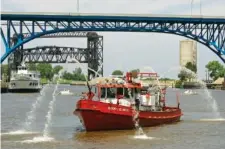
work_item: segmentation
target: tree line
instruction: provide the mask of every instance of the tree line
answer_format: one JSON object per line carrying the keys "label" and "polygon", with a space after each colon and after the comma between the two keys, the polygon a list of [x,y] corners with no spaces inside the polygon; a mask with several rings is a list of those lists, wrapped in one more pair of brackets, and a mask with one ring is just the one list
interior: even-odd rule
{"label": "tree line", "polygon": [[[59,71],[63,69],[63,67],[59,65],[57,65],[54,67],[52,67],[52,65],[48,63],[37,63],[39,64],[31,63],[27,63],[26,65],[29,71],[38,71],[40,72],[41,78],[46,78],[44,79],[52,80],[54,75],[58,75]],[[85,81],[85,77],[83,73],[81,68],[76,68],[72,73],[65,71],[62,73],[61,78],[63,79],[70,80],[81,81]],[[5,77],[9,75],[8,70],[8,64],[2,64],[1,67],[1,76],[5,76]]]}
{"label": "tree line", "polygon": [[[225,75],[225,66],[220,63],[217,61],[210,61],[205,67],[208,71],[210,76],[214,81],[218,79],[220,77],[224,77]],[[193,76],[188,73],[184,70],[181,70],[178,75],[179,81],[178,83],[181,84],[182,82],[189,81],[189,82],[196,76]],[[194,64],[190,62],[189,62],[185,65],[185,69],[186,68],[190,70],[194,73],[196,74],[197,72],[197,66]],[[123,71],[119,70],[114,70],[112,73],[112,75],[123,75],[124,73]],[[139,69],[135,69],[130,71],[131,72],[135,73],[136,72],[140,72],[140,70]],[[160,80],[165,80],[163,81],[172,80],[174,79],[166,78],[160,78]]]}
{"label": "tree line", "polygon": [[[204,67],[208,70],[209,74],[213,81],[217,80],[218,78],[223,77],[225,76],[225,66],[220,63],[217,61],[211,61]],[[182,71],[178,74],[178,78],[183,82],[186,81],[190,80],[189,81],[193,78],[195,77],[193,76],[192,76],[184,70],[180,70]],[[190,70],[196,74],[197,73],[197,69],[195,64],[193,64],[190,62],[188,62],[185,66],[186,68]]]}

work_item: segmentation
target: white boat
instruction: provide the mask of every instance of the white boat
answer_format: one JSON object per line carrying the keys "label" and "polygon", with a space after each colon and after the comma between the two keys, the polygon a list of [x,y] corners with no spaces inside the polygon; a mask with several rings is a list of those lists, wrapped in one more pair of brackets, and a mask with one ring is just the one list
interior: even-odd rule
{"label": "white boat", "polygon": [[187,90],[183,93],[186,95],[196,95],[198,93],[192,90]]}
{"label": "white boat", "polygon": [[62,95],[73,95],[72,91],[71,93],[70,90],[65,90],[65,88],[63,91],[60,91],[61,96]]}
{"label": "white boat", "polygon": [[40,80],[40,73],[37,71],[28,71],[26,66],[24,64],[20,66],[18,66],[16,71],[11,71],[11,76],[9,86],[9,91],[13,91],[12,92],[16,91],[21,92],[19,91],[38,92],[42,89],[40,88],[42,88]]}

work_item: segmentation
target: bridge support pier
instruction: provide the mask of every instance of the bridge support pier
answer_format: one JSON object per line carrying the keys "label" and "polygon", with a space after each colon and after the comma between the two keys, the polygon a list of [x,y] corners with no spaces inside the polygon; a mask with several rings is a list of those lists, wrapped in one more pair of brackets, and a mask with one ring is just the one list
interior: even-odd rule
{"label": "bridge support pier", "polygon": [[[20,47],[15,50],[17,51],[15,51],[11,54],[10,55],[8,59],[8,73],[9,75],[7,79],[9,80],[7,81],[10,81],[11,73],[12,69],[14,72],[17,68],[17,66],[21,65],[21,64],[23,60],[23,45],[20,46]],[[22,35],[19,37],[14,34],[13,37],[12,39],[11,37],[10,46],[14,46],[18,41],[19,40],[23,40],[23,35]]]}
{"label": "bridge support pier", "polygon": [[[88,79],[91,80],[92,78],[100,76],[100,75],[103,76],[103,39],[102,35],[100,38],[96,33],[89,32],[87,35],[87,52],[88,68],[91,68],[89,69],[88,70]],[[92,71],[94,70],[95,72]]]}

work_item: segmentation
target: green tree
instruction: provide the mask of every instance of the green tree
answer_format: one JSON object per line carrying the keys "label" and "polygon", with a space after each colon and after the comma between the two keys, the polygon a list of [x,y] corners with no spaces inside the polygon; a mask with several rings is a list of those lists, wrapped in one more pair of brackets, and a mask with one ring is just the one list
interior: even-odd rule
{"label": "green tree", "polygon": [[[188,62],[185,66],[186,68],[190,70],[196,74],[197,70],[197,69],[196,65],[190,62]],[[187,74],[186,77],[187,79],[188,77],[189,81],[195,77],[189,74]]]}
{"label": "green tree", "polygon": [[112,75],[123,75],[123,72],[120,70],[114,70],[112,73]]}
{"label": "green tree", "polygon": [[[189,81],[194,77],[192,76],[185,71],[186,70],[181,70],[179,74],[178,73],[178,78],[179,78],[181,82],[187,81],[188,78],[189,80]],[[197,68],[196,65],[191,63],[192,62],[187,62],[185,66],[185,68],[186,68],[190,70],[195,73],[197,72]]]}
{"label": "green tree", "polygon": [[8,74],[8,64],[1,64],[1,74]]}
{"label": "green tree", "polygon": [[190,62],[188,62],[185,66],[186,68],[194,72],[195,74],[197,72],[197,68],[195,64],[193,64]]}
{"label": "green tree", "polygon": [[80,68],[76,68],[74,72],[73,70],[73,80],[83,81],[87,80],[85,78],[85,76],[82,72],[82,69]]}
{"label": "green tree", "polygon": [[62,77],[62,78],[68,80],[72,80],[73,76],[72,74],[66,71],[65,70],[63,74]]}
{"label": "green tree", "polygon": [[8,68],[8,64],[1,64],[1,79],[7,79],[8,74],[9,76]]}
{"label": "green tree", "polygon": [[179,80],[175,82],[175,88],[181,88],[182,86],[182,82],[183,81]]}
{"label": "green tree", "polygon": [[58,74],[60,70],[64,69],[63,68],[62,66],[58,65],[56,65],[53,69],[53,74]]}
{"label": "green tree", "polygon": [[178,75],[178,79],[179,78],[181,82],[183,82],[187,80],[187,76],[188,76],[186,72],[182,70]]}
{"label": "green tree", "polygon": [[131,70],[130,72],[132,75],[132,77],[137,78],[138,74],[140,71],[139,69],[133,69],[135,70]]}
{"label": "green tree", "polygon": [[51,80],[54,74],[53,73],[52,65],[48,63],[39,63],[37,66],[37,70],[40,71],[41,77],[46,78],[50,80]]}
{"label": "green tree", "polygon": [[163,81],[169,81],[174,79],[168,78],[161,78],[158,80]]}
{"label": "green tree", "polygon": [[132,73],[139,73],[141,71],[139,69],[135,69],[130,71]]}
{"label": "green tree", "polygon": [[81,68],[77,68],[71,73],[70,73],[66,71],[63,73],[62,78],[68,80],[83,81],[87,80],[85,79],[85,75],[82,73],[82,69]]}
{"label": "green tree", "polygon": [[29,63],[27,64],[28,70],[33,71],[37,70],[37,65],[34,63]]}
{"label": "green tree", "polygon": [[75,74],[82,74],[82,69],[80,68],[75,68],[75,71],[72,72]]}
{"label": "green tree", "polygon": [[208,70],[211,78],[214,80],[218,79],[220,77],[224,77],[225,73],[225,67],[217,61],[210,61],[206,66],[206,67]]}

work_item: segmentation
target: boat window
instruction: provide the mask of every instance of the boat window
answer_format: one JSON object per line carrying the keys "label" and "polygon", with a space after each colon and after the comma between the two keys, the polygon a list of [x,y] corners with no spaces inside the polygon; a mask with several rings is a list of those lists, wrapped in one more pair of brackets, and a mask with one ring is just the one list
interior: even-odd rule
{"label": "boat window", "polygon": [[117,88],[117,95],[123,95],[124,93],[124,89],[122,88]]}
{"label": "boat window", "polygon": [[116,88],[107,88],[107,98],[115,98],[116,92]]}
{"label": "boat window", "polygon": [[[126,98],[130,98],[129,91],[128,93],[128,88],[125,88],[124,95]],[[131,92],[131,97],[133,97],[133,88]]]}
{"label": "boat window", "polygon": [[101,98],[105,98],[106,96],[106,88],[101,88]]}

